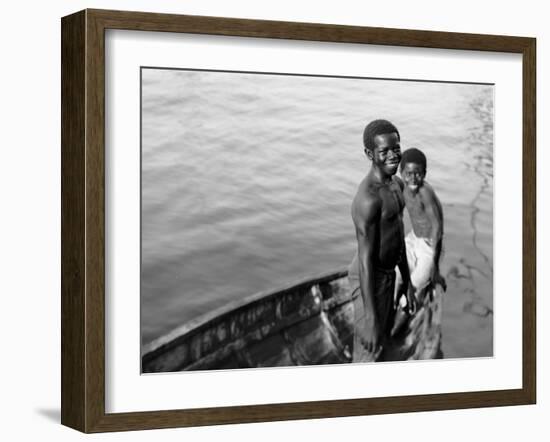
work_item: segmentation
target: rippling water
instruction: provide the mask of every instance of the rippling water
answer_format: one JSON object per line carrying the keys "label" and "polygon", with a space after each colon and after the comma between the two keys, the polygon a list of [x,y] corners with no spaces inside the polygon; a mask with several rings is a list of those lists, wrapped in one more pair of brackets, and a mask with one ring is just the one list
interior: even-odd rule
{"label": "rippling water", "polygon": [[403,148],[419,147],[428,157],[427,180],[433,185],[443,205],[445,217],[444,253],[441,266],[449,287],[444,301],[443,350],[446,357],[492,356],[493,326],[492,308],[493,100],[492,86],[419,82],[143,69],[142,80],[142,258],[141,325],[144,344],[191,319],[224,304],[262,290],[273,289],[309,275],[346,267],[357,247],[349,208],[357,186],[370,167],[363,153],[362,132],[366,123],[375,118],[387,118],[399,127]]}

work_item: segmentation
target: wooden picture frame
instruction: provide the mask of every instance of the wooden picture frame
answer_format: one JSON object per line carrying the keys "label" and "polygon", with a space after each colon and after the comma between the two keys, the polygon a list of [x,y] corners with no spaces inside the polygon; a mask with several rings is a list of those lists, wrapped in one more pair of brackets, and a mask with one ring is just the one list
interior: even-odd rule
{"label": "wooden picture frame", "polygon": [[[333,417],[528,404],[536,403],[536,140],[536,42],[534,38],[316,24],[100,10],[85,10],[62,18],[62,321],[62,424],[86,432],[97,432]],[[345,43],[517,53],[522,55],[523,79],[523,320],[522,387],[518,389],[323,401],[123,413],[105,413],[105,96],[105,29],[152,31]]]}

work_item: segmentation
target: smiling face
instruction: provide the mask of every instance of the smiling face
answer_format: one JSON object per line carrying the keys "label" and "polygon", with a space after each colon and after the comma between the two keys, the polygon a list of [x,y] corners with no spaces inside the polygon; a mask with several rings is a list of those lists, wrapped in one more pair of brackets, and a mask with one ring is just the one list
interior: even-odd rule
{"label": "smiling face", "polygon": [[411,191],[416,192],[423,184],[426,173],[424,166],[413,162],[407,162],[404,166],[401,172],[402,177],[405,183]]}
{"label": "smiling face", "polygon": [[401,151],[399,137],[398,133],[392,132],[394,133],[376,135],[373,140],[375,147],[373,150],[366,149],[367,156],[372,160],[374,166],[381,170],[385,175],[394,175],[397,171],[401,158]]}

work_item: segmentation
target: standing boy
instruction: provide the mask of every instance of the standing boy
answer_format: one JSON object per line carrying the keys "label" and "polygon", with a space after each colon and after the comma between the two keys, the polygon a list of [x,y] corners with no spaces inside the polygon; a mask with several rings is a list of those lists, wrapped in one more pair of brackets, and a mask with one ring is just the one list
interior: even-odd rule
{"label": "standing boy", "polygon": [[424,288],[431,282],[441,285],[446,290],[446,283],[439,271],[439,262],[442,248],[443,226],[443,213],[441,204],[434,190],[425,180],[427,168],[427,160],[423,152],[416,148],[412,148],[405,151],[402,156],[400,170],[401,175],[405,183],[403,194],[406,206],[411,219],[412,229],[405,239],[408,263],[410,268],[410,280],[416,291],[417,300],[421,302],[425,293]]}
{"label": "standing boy", "polygon": [[356,332],[367,353],[375,354],[389,337],[393,325],[394,309],[395,266],[398,266],[405,282],[400,292],[407,295],[410,309],[415,307],[415,301],[412,288],[408,290],[409,272],[405,250],[402,216],[404,205],[402,180],[395,176],[401,159],[400,136],[396,127],[387,120],[375,120],[367,125],[363,133],[364,152],[371,162],[371,168],[359,186],[352,204],[352,216],[355,227],[358,249],[349,270],[350,283],[353,291],[360,289],[365,313]]}

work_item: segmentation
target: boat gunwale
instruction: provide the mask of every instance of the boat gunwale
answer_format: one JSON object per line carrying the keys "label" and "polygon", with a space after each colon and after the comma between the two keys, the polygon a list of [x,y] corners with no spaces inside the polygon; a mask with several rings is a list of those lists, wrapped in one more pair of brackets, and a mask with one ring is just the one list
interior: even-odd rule
{"label": "boat gunwale", "polygon": [[275,289],[260,291],[237,300],[232,301],[197,317],[165,334],[145,345],[142,351],[142,365],[157,357],[160,354],[180,345],[182,341],[188,339],[207,328],[211,328],[239,310],[252,307],[255,303],[264,302],[293,291],[297,291],[301,289],[347,277],[348,273],[348,269],[341,269],[336,271],[326,272],[312,276],[302,278]]}

